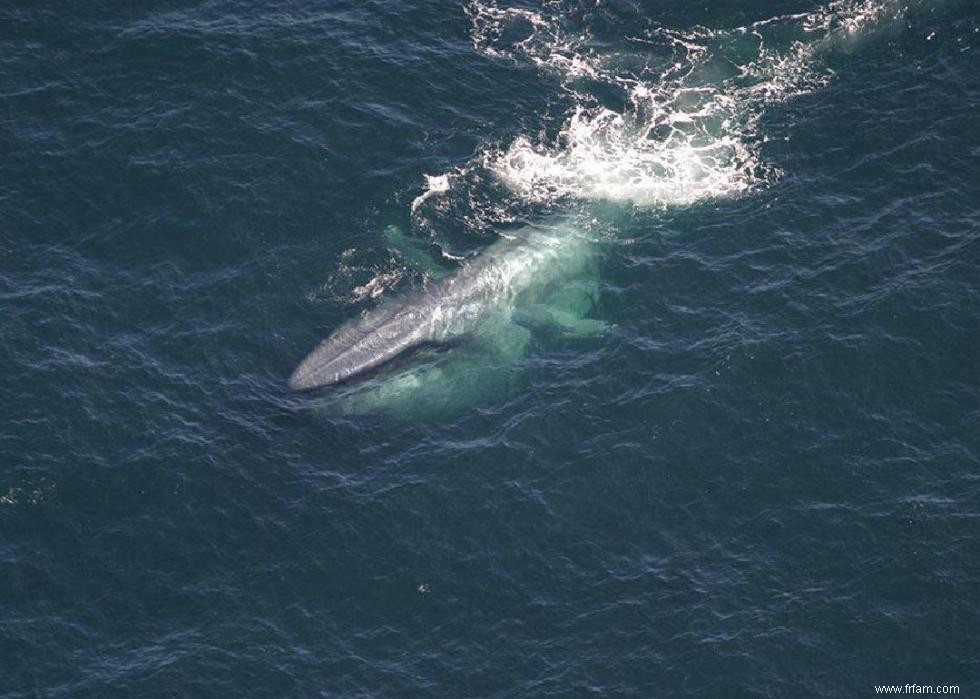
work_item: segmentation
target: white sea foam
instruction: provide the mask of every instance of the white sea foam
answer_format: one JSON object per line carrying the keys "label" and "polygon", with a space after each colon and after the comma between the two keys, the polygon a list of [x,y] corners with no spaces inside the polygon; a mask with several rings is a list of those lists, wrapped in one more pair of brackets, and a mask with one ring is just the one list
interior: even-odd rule
{"label": "white sea foam", "polygon": [[[779,174],[760,158],[759,121],[767,106],[821,86],[831,77],[820,61],[827,51],[852,50],[862,38],[902,18],[903,6],[889,0],[838,0],[810,13],[779,16],[729,30],[695,28],[681,31],[654,26],[618,42],[596,41],[587,27],[573,27],[562,1],[550,0],[537,9],[503,4],[500,0],[474,0],[468,6],[474,47],[490,57],[530,62],[558,76],[563,89],[573,96],[574,105],[556,141],[546,142],[522,135],[507,146],[488,147],[473,166],[486,168],[522,200],[541,204],[568,198],[618,201],[657,207],[687,205],[707,199],[736,196],[769,183]],[[593,91],[602,85],[624,96],[622,108],[604,107]],[[427,191],[413,202],[413,213],[426,199],[449,190],[449,182],[429,177]],[[616,48],[597,50],[612,43]]]}
{"label": "white sea foam", "polygon": [[426,191],[422,194],[414,199],[411,205],[411,211],[414,213],[426,200],[435,195],[449,191],[450,184],[448,175],[445,174],[436,176],[425,175],[427,186]]}

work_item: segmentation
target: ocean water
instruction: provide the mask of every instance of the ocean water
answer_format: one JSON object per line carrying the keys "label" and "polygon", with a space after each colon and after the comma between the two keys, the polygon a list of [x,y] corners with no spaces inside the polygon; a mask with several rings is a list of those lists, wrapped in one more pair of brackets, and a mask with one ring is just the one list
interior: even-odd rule
{"label": "ocean water", "polygon": [[[876,685],[954,685],[970,697],[980,686],[980,6],[971,0],[708,1],[564,0],[279,0],[47,3],[7,0],[0,16],[0,696],[582,696],[873,697]],[[475,380],[462,363],[450,382],[424,391],[383,372],[357,405],[288,390],[288,375],[318,341],[372,308],[424,292],[435,274],[385,236],[395,226],[436,269],[464,274],[497,239],[556,220],[566,221],[597,259],[596,335],[535,332],[492,381]]]}

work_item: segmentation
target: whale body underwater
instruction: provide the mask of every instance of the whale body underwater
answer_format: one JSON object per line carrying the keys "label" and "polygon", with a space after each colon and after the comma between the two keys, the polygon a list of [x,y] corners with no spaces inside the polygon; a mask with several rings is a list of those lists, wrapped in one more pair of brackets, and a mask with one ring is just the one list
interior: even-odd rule
{"label": "whale body underwater", "polygon": [[[400,360],[412,365],[413,351],[428,347],[452,349],[463,344],[479,350],[479,364],[512,362],[523,356],[534,328],[544,327],[572,337],[603,333],[606,323],[589,317],[598,293],[594,242],[579,227],[566,222],[539,225],[528,225],[498,240],[454,272],[405,297],[390,299],[361,317],[343,325],[312,350],[291,375],[288,384],[295,391],[306,391],[361,382]],[[438,372],[416,372],[410,381],[405,380],[405,370],[387,377],[389,382],[407,391],[423,389],[425,381],[440,380],[443,387],[452,390],[444,368]],[[469,354],[470,365],[458,367],[456,377],[469,369],[480,369]]]}

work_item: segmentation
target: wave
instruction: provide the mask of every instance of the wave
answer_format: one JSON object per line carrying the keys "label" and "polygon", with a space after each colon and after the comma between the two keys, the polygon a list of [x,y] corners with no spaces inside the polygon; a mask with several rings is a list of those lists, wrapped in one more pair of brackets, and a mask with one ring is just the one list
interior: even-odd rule
{"label": "wave", "polygon": [[[779,177],[779,170],[762,159],[759,152],[766,139],[759,126],[767,107],[822,86],[833,77],[824,57],[836,52],[848,52],[879,32],[902,26],[907,5],[885,0],[836,0],[812,12],[777,16],[732,29],[697,27],[682,30],[647,24],[618,34],[615,20],[599,34],[591,23],[574,19],[582,4],[552,0],[537,8],[504,4],[498,0],[473,0],[467,7],[474,49],[494,59],[529,62],[556,76],[562,90],[571,95],[571,107],[556,138],[549,141],[522,134],[507,146],[491,145],[469,163],[452,172],[429,178],[427,191],[413,202],[412,213],[423,223],[427,209],[456,187],[471,188],[475,170],[488,172],[514,196],[514,206],[551,204],[564,200],[604,200],[648,207],[684,206],[709,199],[738,196],[766,186]],[[493,214],[506,221],[507,215],[498,205]],[[473,200],[473,191],[462,195]]]}

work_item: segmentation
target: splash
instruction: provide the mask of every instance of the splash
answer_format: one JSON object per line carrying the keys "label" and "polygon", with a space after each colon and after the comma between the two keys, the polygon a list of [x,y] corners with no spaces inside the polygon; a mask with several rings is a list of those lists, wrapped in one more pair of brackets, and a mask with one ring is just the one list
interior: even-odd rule
{"label": "splash", "polygon": [[[575,25],[573,9],[582,6],[553,0],[536,9],[504,5],[497,0],[475,0],[467,6],[474,49],[494,58],[529,62],[556,76],[574,104],[557,138],[549,143],[521,135],[506,147],[488,147],[473,166],[487,169],[520,200],[539,204],[571,199],[614,201],[648,207],[686,206],[708,199],[735,197],[766,186],[780,174],[760,157],[760,146],[766,141],[758,126],[767,106],[823,86],[833,75],[821,59],[830,53],[852,51],[863,40],[902,21],[906,6],[885,0],[837,0],[813,12],[778,16],[728,30],[697,27],[683,31],[650,25],[637,34],[617,37],[596,36],[587,21]],[[602,104],[604,93],[621,94],[621,104],[613,107]]]}
{"label": "splash", "polygon": [[426,191],[412,202],[411,209],[413,213],[428,199],[432,196],[447,192],[450,186],[449,181],[449,175],[443,175],[435,176],[425,175],[427,186]]}

